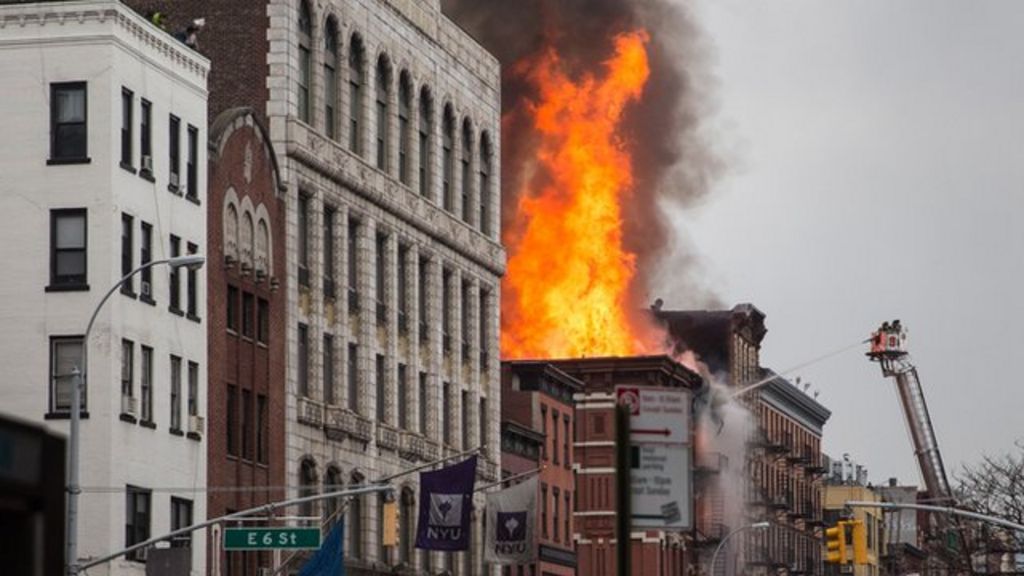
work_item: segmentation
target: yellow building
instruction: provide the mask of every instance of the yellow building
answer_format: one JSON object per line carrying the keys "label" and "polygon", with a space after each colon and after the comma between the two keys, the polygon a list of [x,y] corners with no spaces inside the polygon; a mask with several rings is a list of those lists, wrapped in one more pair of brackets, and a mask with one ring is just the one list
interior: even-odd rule
{"label": "yellow building", "polygon": [[[826,564],[825,575],[830,576],[843,575],[862,576],[878,576],[881,557],[884,553],[884,540],[882,536],[883,520],[882,510],[878,508],[859,507],[851,509],[852,519],[863,522],[867,535],[867,565],[853,565],[853,554],[852,531],[847,531],[847,559],[849,563],[844,566]],[[845,502],[850,501],[859,501],[882,502],[881,496],[865,486],[844,484],[840,485],[826,484],[824,488],[824,516],[826,527],[834,526],[846,513]]]}

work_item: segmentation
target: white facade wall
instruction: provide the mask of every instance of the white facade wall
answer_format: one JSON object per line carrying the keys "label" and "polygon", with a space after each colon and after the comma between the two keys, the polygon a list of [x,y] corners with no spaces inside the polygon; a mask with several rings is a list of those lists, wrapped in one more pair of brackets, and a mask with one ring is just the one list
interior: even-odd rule
{"label": "white facade wall", "polygon": [[[121,213],[134,216],[133,267],[140,264],[141,221],[153,226],[152,260],[169,257],[170,234],[195,244],[204,254],[206,241],[206,135],[208,62],[114,0],[91,1],[0,6],[0,72],[5,135],[0,141],[0,256],[7,266],[0,287],[0,363],[4,367],[0,388],[0,411],[43,422],[54,431],[67,434],[68,419],[48,415],[49,339],[54,336],[83,334],[93,308],[121,276]],[[204,271],[197,273],[197,321],[169,311],[169,276],[167,267],[155,267],[152,273],[154,306],[115,292],[98,317],[88,345],[88,418],[82,420],[79,557],[96,558],[125,548],[126,485],[152,490],[150,536],[170,532],[170,498],[192,500],[194,522],[205,518],[205,492],[189,490],[206,487],[206,434],[188,436],[188,362],[199,364],[199,415],[206,414],[206,284]],[[48,166],[51,82],[87,82],[88,163]],[[56,208],[87,208],[87,291],[48,291],[50,260],[50,210]],[[141,345],[153,348],[153,428],[121,418],[121,338],[134,341],[134,397],[141,396]],[[139,170],[140,98],[152,101],[152,144],[155,182],[151,182],[119,166],[122,86],[134,91],[133,164]],[[181,117],[181,175],[185,180],[189,125],[199,128],[198,204],[168,190],[168,114]],[[182,357],[182,436],[170,432],[170,354]],[[90,574],[144,575],[145,564],[122,559],[89,570]],[[205,574],[205,548],[202,531],[194,538],[192,575]],[[187,303],[186,273],[181,274],[182,309]],[[140,293],[140,279],[135,277],[135,292]]]}
{"label": "white facade wall", "polygon": [[[499,318],[501,277],[505,268],[505,253],[499,242],[500,124],[500,70],[497,60],[440,13],[437,1],[340,0],[311,2],[312,21],[311,112],[308,123],[299,119],[299,0],[270,0],[268,124],[282,162],[282,179],[288,184],[288,341],[287,460],[289,485],[299,485],[301,462],[313,462],[320,483],[333,468],[347,485],[355,474],[369,481],[413,467],[436,455],[448,455],[481,445],[481,433],[487,434],[477,485],[496,479],[500,454]],[[362,155],[349,152],[350,101],[348,60],[353,34],[358,34],[365,48]],[[325,133],[324,34],[329,16],[337,20],[339,43],[337,134],[333,140]],[[381,54],[390,62],[388,167],[378,169],[374,136],[376,107],[375,68]],[[397,563],[395,550],[381,558],[376,497],[365,498],[362,518],[364,555],[351,565],[387,573]],[[401,73],[409,74],[413,88],[411,162],[411,181],[403,184],[398,177],[398,92]],[[419,194],[418,96],[425,87],[433,101],[432,155],[430,161],[433,183],[426,197]],[[446,104],[453,108],[455,120],[454,210],[444,211],[441,200],[442,120]],[[298,271],[298,195],[309,197],[310,286],[300,286]],[[328,205],[336,210],[334,236],[335,298],[324,296],[324,210]],[[462,125],[468,119],[472,127],[470,221],[462,221],[461,181]],[[399,330],[397,307],[399,245],[407,247],[408,332]],[[309,394],[298,393],[298,323],[309,326]],[[334,336],[335,403],[324,401],[323,334]],[[481,514],[473,534],[472,570],[466,571],[462,553],[450,559],[455,574],[482,573]],[[377,321],[376,237],[385,233],[384,320]],[[442,268],[450,270],[451,349],[442,350]],[[398,430],[397,365],[408,367],[408,430]],[[357,343],[358,418],[349,410],[347,346]],[[442,446],[442,383],[452,383],[452,444]],[[483,196],[479,189],[480,140],[486,134],[491,150],[490,187]],[[376,355],[385,356],[385,419],[377,422]],[[352,305],[346,289],[349,257],[358,259],[358,305]],[[429,261],[427,301],[418,302],[417,277],[420,257]],[[349,216],[359,219],[360,228],[354,257],[347,249]],[[462,446],[461,392],[468,393],[468,441]],[[489,233],[480,231],[478,200],[485,196]],[[420,306],[427,306],[428,338],[421,340],[418,322]],[[486,291],[484,317],[486,336],[480,345],[480,290]],[[418,474],[395,481],[418,496]],[[419,402],[426,402],[426,435],[419,435]],[[419,372],[427,373],[427,398],[418,397]],[[460,301],[462,282],[468,282],[470,296],[464,307]],[[423,552],[416,550],[408,563],[419,570]],[[431,572],[439,571],[445,559],[435,553]],[[462,334],[461,310],[469,314],[468,333]],[[487,414],[479,414],[480,398],[487,398]],[[461,342],[469,344],[464,361]]]}

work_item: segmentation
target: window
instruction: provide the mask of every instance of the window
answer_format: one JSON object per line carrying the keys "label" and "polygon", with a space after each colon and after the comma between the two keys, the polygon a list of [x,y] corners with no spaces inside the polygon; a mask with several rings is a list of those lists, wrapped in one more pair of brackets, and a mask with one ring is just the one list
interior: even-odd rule
{"label": "window", "polygon": [[[198,269],[189,265],[186,270],[187,306],[187,313],[190,318],[194,319],[198,319],[198,288],[197,284],[198,280]],[[198,254],[198,245],[191,243],[187,243],[187,248],[188,254],[193,255]]]}
{"label": "window", "polygon": [[442,203],[443,209],[450,212],[453,211],[454,159],[454,153],[453,149],[454,141],[454,119],[452,110],[450,105],[445,107],[442,125]]}
{"label": "window", "polygon": [[426,372],[419,372],[418,405],[418,414],[419,418],[418,427],[420,434],[425,436],[427,433],[428,407],[428,376]]}
{"label": "window", "polygon": [[489,441],[488,427],[489,425],[488,402],[486,398],[479,398],[479,411],[478,415],[479,425],[479,437],[481,446],[486,446]]}
{"label": "window", "polygon": [[364,50],[360,36],[354,35],[350,43],[349,58],[349,83],[350,87],[349,102],[350,106],[349,113],[349,150],[358,155],[362,155],[362,121],[363,109],[363,87],[365,83]]}
{"label": "window", "polygon": [[471,286],[469,282],[464,280],[461,284],[460,298],[461,346],[461,357],[464,362],[468,362],[469,358],[471,314],[470,315]]}
{"label": "window", "polygon": [[542,483],[541,490],[541,517],[542,535],[544,538],[548,538],[548,488],[547,484]]}
{"label": "window", "polygon": [[541,434],[545,436],[543,443],[541,445],[542,458],[546,460],[548,459],[547,442],[547,407],[543,405],[540,407],[541,413]]}
{"label": "window", "polygon": [[334,226],[336,212],[334,208],[325,206],[323,218],[323,240],[324,244],[323,285],[324,296],[328,298],[334,298],[335,294],[335,284],[334,277],[335,273]]}
{"label": "window", "polygon": [[[152,226],[145,222],[141,222],[140,255],[140,266],[149,263],[152,259]],[[147,267],[140,272],[141,284],[140,299],[152,304],[156,302],[152,299],[152,267]]]}
{"label": "window", "polygon": [[376,408],[376,420],[379,422],[386,422],[386,375],[385,356],[378,354],[375,359]]}
{"label": "window", "polygon": [[415,529],[415,516],[416,512],[415,503],[415,495],[412,489],[408,488],[403,488],[401,492],[399,503],[399,524],[401,532],[399,540],[399,560],[402,564],[411,565],[412,561],[416,534]]}
{"label": "window", "polygon": [[390,69],[386,58],[382,55],[378,61],[376,69],[376,168],[387,172],[388,167],[389,127]]}
{"label": "window", "polygon": [[242,401],[240,414],[241,426],[241,455],[244,460],[252,460],[253,451],[252,408],[253,408],[251,391],[247,389],[242,389],[241,396]]}
{"label": "window", "polygon": [[569,490],[564,493],[564,540],[566,544],[571,544],[571,536],[570,521],[572,516],[571,507],[571,494]]}
{"label": "window", "polygon": [[399,126],[398,175],[400,182],[408,186],[410,181],[409,159],[411,140],[411,128],[410,119],[412,92],[411,82],[407,73],[403,72],[400,77],[398,97]]}
{"label": "window", "polygon": [[298,108],[298,116],[301,121],[309,123],[310,119],[311,56],[312,20],[308,3],[304,0],[300,4],[298,21],[299,47]]}
{"label": "window", "polygon": [[141,158],[140,175],[152,177],[153,168],[152,163],[151,127],[151,114],[152,106],[149,101],[142,99],[140,103],[141,112],[140,117],[140,148]]}
{"label": "window", "polygon": [[262,464],[266,464],[268,461],[268,411],[267,396],[260,394],[257,397],[256,432],[257,448],[256,453],[257,461]]}
{"label": "window", "polygon": [[229,285],[227,292],[227,301],[226,305],[227,317],[227,330],[238,333],[238,305],[239,291],[236,287]]}
{"label": "window", "polygon": [[444,381],[443,386],[442,411],[442,438],[445,445],[451,445],[451,395],[450,384]]}
{"label": "window", "polygon": [[334,388],[335,384],[334,373],[334,349],[333,336],[329,334],[323,334],[323,380],[324,400],[326,404],[333,405],[335,402],[335,393]]}
{"label": "window", "polygon": [[[338,520],[335,516],[342,507],[342,497],[323,500],[323,523],[330,527],[334,525]],[[332,466],[327,469],[324,480],[323,491],[325,493],[340,491],[342,486],[341,472],[336,467]]]}
{"label": "window", "polygon": [[140,415],[143,423],[152,423],[153,419],[153,349],[146,346],[141,346],[141,373],[140,378],[141,404]]}
{"label": "window", "polygon": [[[50,412],[69,414],[71,410],[73,377],[75,368],[81,369],[82,345],[82,336],[69,336],[67,337],[51,337],[50,344]],[[87,409],[86,394],[87,389],[83,383],[81,402],[81,409],[84,413]]]}
{"label": "window", "polygon": [[489,363],[488,344],[489,340],[488,329],[488,306],[487,304],[489,295],[488,290],[482,289],[479,294],[478,313],[478,335],[480,355],[480,370],[487,369]]}
{"label": "window", "polygon": [[491,195],[491,152],[489,140],[485,134],[481,139],[480,145],[479,168],[479,206],[480,214],[478,223],[482,233],[489,236],[491,235],[490,211],[489,202]]}
{"label": "window", "polygon": [[358,365],[357,361],[358,357],[358,346],[354,343],[349,343],[347,353],[347,364],[346,368],[347,374],[347,404],[349,409],[353,412],[360,413],[359,406]]}
{"label": "window", "polygon": [[186,197],[194,201],[198,202],[199,198],[198,177],[198,154],[199,138],[198,129],[190,124],[187,128],[187,139],[188,149],[187,153],[186,190]]}
{"label": "window", "polygon": [[[151,491],[128,485],[126,493],[126,526],[125,547],[129,547],[135,544],[143,542],[150,538],[150,532],[151,512],[150,508],[151,500]],[[144,561],[145,555],[144,550],[137,550],[127,554],[128,560]]]}
{"label": "window", "polygon": [[552,431],[551,448],[552,460],[555,465],[559,465],[559,448],[558,444],[559,426],[559,414],[557,410],[552,410]]}
{"label": "window", "polygon": [[428,328],[428,262],[426,258],[419,258],[417,274],[418,321],[421,341],[426,340],[429,331]]}
{"label": "window", "polygon": [[[174,312],[180,313],[180,281],[179,268],[171,266],[169,273],[170,309]],[[170,255],[172,258],[180,256],[181,250],[181,241],[179,237],[172,235],[170,237]]]}
{"label": "window", "polygon": [[570,423],[568,414],[563,414],[563,426],[564,430],[563,439],[563,463],[566,468],[569,468],[571,464],[570,461]]}
{"label": "window", "polygon": [[269,340],[269,326],[270,318],[269,303],[266,299],[258,298],[258,314],[257,337],[257,341],[264,344],[267,344]]}
{"label": "window", "polygon": [[87,214],[85,209],[51,209],[51,244],[50,289],[88,289],[87,282]]}
{"label": "window", "polygon": [[401,333],[406,333],[408,329],[408,268],[409,248],[405,245],[400,245],[398,249],[397,269],[398,328]]}
{"label": "window", "polygon": [[407,368],[405,364],[399,363],[397,367],[397,405],[398,427],[403,430],[408,430],[408,418],[407,411],[408,393]]}
{"label": "window", "polygon": [[[122,213],[121,220],[121,277],[123,278],[129,275],[133,269],[133,240],[134,218],[127,214]],[[132,277],[122,283],[120,289],[121,293],[134,297],[134,277]]]}
{"label": "window", "polygon": [[132,91],[122,87],[122,102],[121,151],[120,163],[123,168],[132,169],[133,159],[133,118],[134,96]]}
{"label": "window", "polygon": [[450,299],[452,272],[445,268],[442,273],[442,323],[443,351],[448,352],[451,348],[451,315],[450,308],[451,304]]}
{"label": "window", "polygon": [[87,162],[87,91],[85,82],[51,83],[51,140],[50,163],[64,163]]}
{"label": "window", "polygon": [[[349,536],[349,540],[348,557],[356,559],[362,558],[364,553],[363,546],[363,502],[366,497],[361,495],[350,498],[349,505],[348,516],[346,530]],[[353,474],[350,481],[351,485],[361,485],[364,481],[363,477],[357,474]]]}
{"label": "window", "polygon": [[471,207],[472,178],[471,171],[471,162],[473,146],[472,137],[472,127],[468,119],[463,123],[462,140],[461,171],[461,201],[462,205],[461,216],[462,220],[468,223],[472,214]]}
{"label": "window", "polygon": [[199,416],[199,367],[198,363],[189,361],[188,364],[188,402],[187,407],[189,416]]}
{"label": "window", "polygon": [[358,220],[350,218],[348,222],[347,239],[347,274],[348,296],[348,307],[351,312],[355,312],[359,308],[358,289],[358,259],[357,250],[358,244],[359,224]]}
{"label": "window", "polygon": [[[304,459],[300,465],[299,484],[299,497],[304,497],[311,496],[316,493],[317,478],[315,465],[312,461]],[[310,501],[299,504],[299,514],[307,518],[315,516],[317,505],[315,501]]]}
{"label": "window", "polygon": [[338,51],[337,24],[334,18],[330,16],[326,23],[324,38],[324,61],[323,65],[324,77],[324,116],[325,132],[328,138],[333,140],[337,138],[337,121],[335,112],[337,103],[337,81]]}
{"label": "window", "polygon": [[300,193],[298,203],[298,279],[300,286],[309,287],[309,250],[310,246],[309,231],[309,197]]}
{"label": "window", "polygon": [[298,359],[297,392],[300,397],[309,397],[309,348],[308,327],[304,324],[298,324]]}
{"label": "window", "polygon": [[180,119],[174,115],[169,115],[169,184],[168,188],[174,192],[178,192],[180,185]]}
{"label": "window", "polygon": [[[177,530],[191,526],[193,521],[193,504],[191,500],[184,499],[171,496],[171,531]],[[192,543],[192,533],[187,533],[174,537],[171,544],[172,547],[191,547]]]}
{"label": "window", "polygon": [[387,268],[387,247],[388,239],[386,235],[378,233],[376,237],[375,268],[376,310],[377,322],[382,324],[386,319],[386,285],[385,287]]}
{"label": "window", "polygon": [[226,424],[227,426],[226,434],[227,454],[230,456],[238,456],[238,441],[237,437],[238,417],[238,400],[237,387],[229,384],[227,388]]}
{"label": "window", "polygon": [[419,192],[421,196],[429,197],[432,183],[431,161],[432,151],[431,144],[433,123],[430,97],[428,92],[424,89],[421,93],[419,101],[419,149],[418,162]]}
{"label": "window", "polygon": [[[134,381],[133,377],[134,367],[134,343],[130,340],[122,339],[121,354],[121,390],[122,398],[133,398],[133,393]],[[124,406],[122,406],[122,412],[126,411]]]}
{"label": "window", "polygon": [[464,450],[468,449],[470,445],[469,422],[469,392],[464,389],[461,393],[460,413],[461,435],[461,448]]}
{"label": "window", "polygon": [[180,432],[182,428],[182,421],[181,404],[182,400],[181,391],[181,374],[182,358],[171,354],[170,359],[170,427],[172,431]]}
{"label": "window", "polygon": [[559,523],[560,493],[559,488],[553,486],[552,491],[552,532],[554,541],[559,543],[560,539]]}
{"label": "window", "polygon": [[255,323],[254,295],[243,291],[242,296],[242,336],[250,338],[254,337]]}

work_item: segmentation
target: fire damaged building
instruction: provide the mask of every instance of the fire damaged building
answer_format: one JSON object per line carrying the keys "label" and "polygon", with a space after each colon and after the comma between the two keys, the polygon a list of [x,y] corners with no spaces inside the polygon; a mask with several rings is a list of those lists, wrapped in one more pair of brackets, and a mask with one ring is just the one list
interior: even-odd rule
{"label": "fire damaged building", "polygon": [[[697,483],[695,543],[705,570],[709,570],[710,556],[730,530],[756,522],[769,522],[767,530],[749,530],[738,536],[742,544],[722,551],[715,574],[775,574],[780,573],[822,575],[822,476],[825,471],[821,449],[822,430],[831,413],[805,391],[760,365],[760,346],[767,332],[764,313],[750,304],[740,304],[729,310],[671,311],[654,309],[655,317],[664,324],[675,346],[675,354],[697,364],[711,383],[711,406],[734,401],[750,416],[737,423],[721,423],[699,443],[695,473],[705,478]],[[727,504],[738,489],[745,504],[742,514],[730,514]],[[745,438],[739,450],[722,449],[729,444],[717,439],[738,433]],[[730,493],[722,489],[730,484],[715,480],[716,476],[739,475],[741,484]],[[734,398],[735,392],[753,384],[760,384]]]}

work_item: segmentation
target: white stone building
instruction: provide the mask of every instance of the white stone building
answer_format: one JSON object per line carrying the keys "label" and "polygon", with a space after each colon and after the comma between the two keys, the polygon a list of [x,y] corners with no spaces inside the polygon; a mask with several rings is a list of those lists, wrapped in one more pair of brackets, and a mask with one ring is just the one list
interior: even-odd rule
{"label": "white stone building", "polygon": [[[274,144],[283,158],[282,179],[288,183],[288,367],[287,452],[289,485],[345,485],[375,480],[428,461],[482,445],[478,484],[496,480],[499,460],[499,284],[506,258],[499,241],[500,72],[497,60],[442,14],[438,1],[329,0],[269,2],[269,67],[267,115]],[[347,509],[347,554],[350,574],[389,573],[400,564],[413,573],[482,574],[482,514],[476,514],[471,552],[429,555],[414,548],[418,474],[400,477],[401,542],[396,549],[381,546],[381,498],[365,496]],[[318,507],[321,515],[330,515],[331,505]]]}
{"label": "white stone building", "polygon": [[[49,428],[66,434],[70,409],[70,370],[81,362],[82,337],[93,308],[123,274],[144,262],[192,252],[204,253],[206,238],[206,138],[208,61],[115,0],[0,4],[0,74],[5,131],[0,143],[0,257],[6,266],[0,286],[0,411],[45,423]],[[204,428],[207,359],[205,273],[159,267],[139,276],[109,300],[96,320],[88,345],[87,397],[81,429],[80,559],[96,558],[205,518],[205,492],[206,476],[206,438]],[[144,575],[143,553],[88,570],[90,575]],[[192,549],[192,575],[205,574],[205,549],[201,533]]]}

